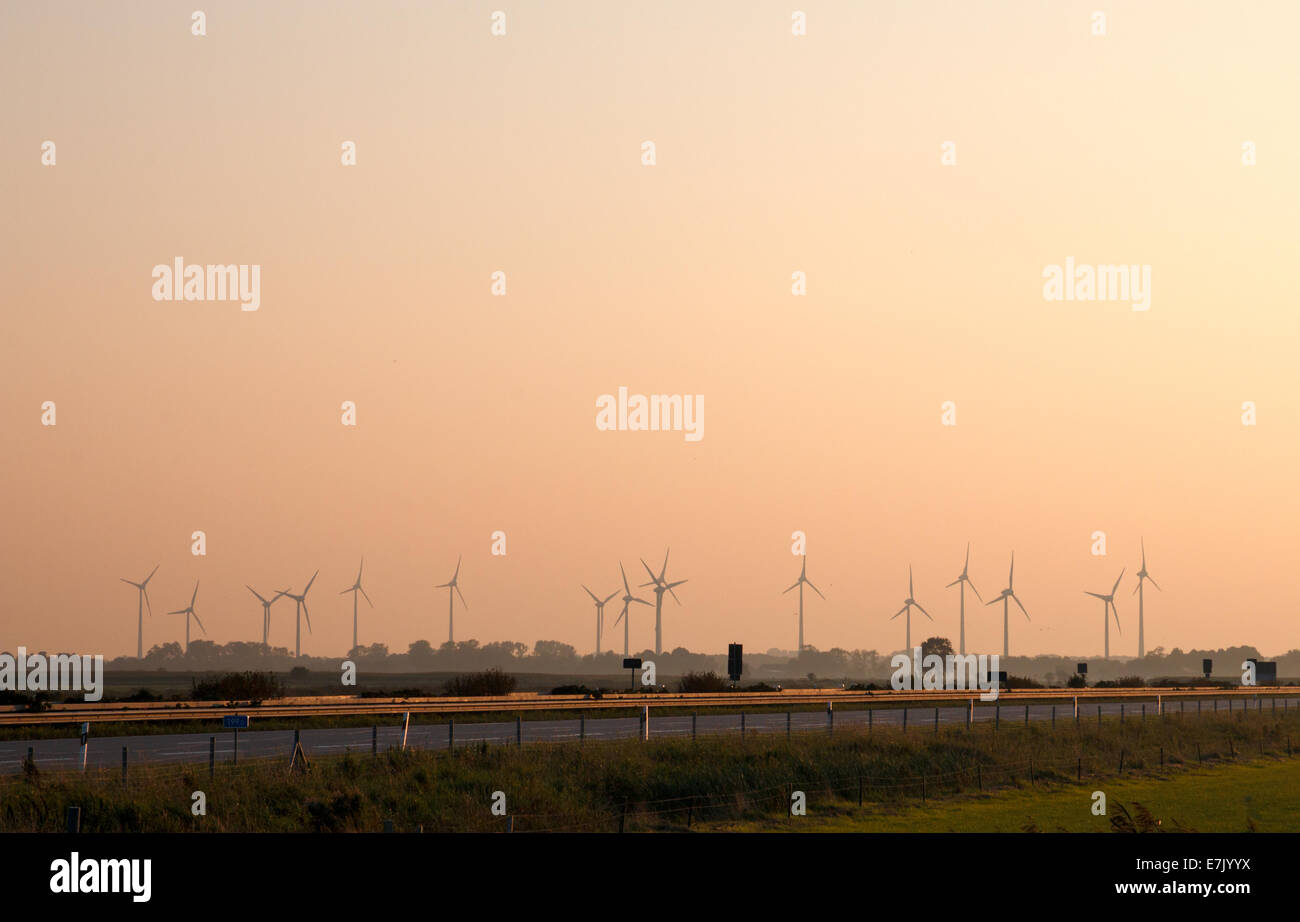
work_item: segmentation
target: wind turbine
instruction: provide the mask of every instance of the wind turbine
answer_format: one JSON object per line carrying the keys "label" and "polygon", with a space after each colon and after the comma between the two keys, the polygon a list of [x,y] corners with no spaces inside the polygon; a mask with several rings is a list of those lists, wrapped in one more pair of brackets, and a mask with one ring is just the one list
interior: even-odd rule
{"label": "wind turbine", "polygon": [[912,648],[910,629],[910,608],[915,606],[932,621],[934,620],[924,608],[914,600],[912,568],[909,563],[909,593],[903,604],[903,607],[889,620],[893,620],[901,615],[906,614],[906,634],[907,644],[906,649],[910,652]]}
{"label": "wind turbine", "polygon": [[1144,617],[1143,602],[1144,598],[1143,585],[1144,580],[1150,580],[1158,591],[1160,588],[1156,582],[1147,572],[1146,567],[1144,543],[1143,538],[1142,547],[1142,565],[1137,574],[1138,580],[1138,587],[1134,590],[1139,596],[1139,620],[1138,653],[1139,659],[1145,655],[1144,642]]}
{"label": "wind turbine", "polygon": [[159,567],[156,565],[149,575],[142,581],[138,583],[121,577],[120,580],[136,587],[138,591],[138,628],[137,659],[143,659],[142,636],[143,607],[148,604],[150,616],[152,613],[147,594],[147,584]]}
{"label": "wind turbine", "polygon": [[1114,595],[1125,572],[1123,568],[1114,585],[1110,594],[1101,594],[1093,592],[1085,592],[1091,596],[1103,600],[1104,604],[1103,616],[1105,635],[1104,658],[1109,659],[1109,616],[1113,610],[1117,628],[1121,631],[1117,608],[1114,603]]}
{"label": "wind turbine", "polygon": [[803,593],[803,586],[806,582],[821,598],[826,598],[806,576],[806,554],[802,562],[800,576],[797,581],[781,594],[785,594],[797,587],[799,588],[799,612],[798,651],[801,652],[804,648]]}
{"label": "wind turbine", "polygon": [[460,595],[463,607],[467,610],[468,606],[458,586],[458,576],[462,558],[458,555],[458,561],[455,572],[452,578],[448,583],[437,586],[435,588],[449,588],[449,643],[454,642],[454,595]]}
{"label": "wind turbine", "polygon": [[944,588],[950,588],[955,585],[960,585],[960,631],[959,654],[965,656],[964,597],[965,585],[969,585],[981,603],[982,599],[968,576],[968,572],[970,545],[968,541],[965,561],[962,572],[956,580],[949,584]]}
{"label": "wind turbine", "polygon": [[601,652],[601,647],[603,627],[603,610],[605,605],[617,595],[617,590],[604,599],[601,599],[593,593],[584,584],[582,587],[594,601],[596,607],[597,619],[596,644],[595,652],[598,657]]}
{"label": "wind turbine", "polygon": [[1014,592],[1013,587],[1014,563],[1014,552],[1012,553],[1008,581],[1008,587],[1003,590],[998,597],[990,601],[987,605],[993,605],[999,600],[1003,602],[1004,612],[1004,646],[1003,657],[1009,657],[1009,619],[1008,615],[1009,605],[1009,600],[1014,600],[1024,613],[1027,620],[1031,620],[1024,606]]}
{"label": "wind turbine", "polygon": [[373,604],[369,598],[361,584],[361,576],[364,563],[364,558],[362,558],[359,568],[357,578],[353,586],[341,591],[340,594],[345,594],[352,591],[354,598],[354,612],[353,651],[357,650],[357,593],[360,592],[362,596],[366,597],[368,603],[373,609]]}
{"label": "wind turbine", "polygon": [[193,616],[194,620],[198,623],[201,630],[206,634],[206,630],[199,619],[194,609],[194,603],[196,599],[199,584],[197,580],[195,588],[190,604],[184,609],[168,612],[170,614],[184,614],[186,617],[186,627],[185,652],[187,653],[190,640],[190,617]]}
{"label": "wind turbine", "polygon": [[263,606],[263,645],[268,644],[268,638],[270,618],[270,609],[273,603],[280,597],[286,594],[285,590],[278,592],[269,600],[260,595],[256,590],[246,584],[246,588],[256,596]]}
{"label": "wind turbine", "polygon": [[296,601],[295,617],[296,621],[295,634],[295,657],[300,656],[301,627],[302,616],[306,614],[309,633],[312,632],[310,618],[305,599],[307,594],[319,571],[318,569],[309,581],[301,594],[295,594],[286,589],[280,593]]}
{"label": "wind turbine", "polygon": [[630,604],[634,602],[649,606],[650,603],[631,594],[624,568],[620,561],[620,566],[625,592],[622,600],[624,604],[622,611],[615,622],[615,627],[619,620],[624,620],[624,646],[623,654],[625,658],[629,655],[629,629],[630,619],[628,615]]}
{"label": "wind turbine", "polygon": [[642,558],[641,562],[651,577],[651,582],[643,584],[639,587],[653,586],[656,597],[655,607],[656,611],[655,644],[655,650],[657,654],[662,654],[661,623],[662,600],[665,591],[671,594],[680,607],[680,602],[672,590],[688,581],[682,580],[671,583],[666,582],[665,576],[668,559],[668,551],[666,551],[664,563],[660,573],[657,577]]}

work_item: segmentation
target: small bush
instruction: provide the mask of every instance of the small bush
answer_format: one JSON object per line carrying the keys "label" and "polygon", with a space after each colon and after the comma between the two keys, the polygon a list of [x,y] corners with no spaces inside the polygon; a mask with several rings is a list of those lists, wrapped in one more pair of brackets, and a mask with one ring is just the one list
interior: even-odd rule
{"label": "small bush", "polygon": [[718,675],[714,671],[706,672],[687,672],[679,679],[679,690],[684,693],[694,692],[698,693],[719,692],[728,690],[730,686],[727,679]]}
{"label": "small bush", "polygon": [[517,683],[516,679],[497,668],[492,668],[483,672],[467,674],[454,677],[445,683],[444,695],[458,697],[507,695],[513,692]]}
{"label": "small bush", "polygon": [[283,697],[284,693],[283,685],[271,672],[263,673],[249,671],[241,673],[229,673],[216,678],[193,682],[191,696],[192,700],[239,700],[260,701],[265,699]]}

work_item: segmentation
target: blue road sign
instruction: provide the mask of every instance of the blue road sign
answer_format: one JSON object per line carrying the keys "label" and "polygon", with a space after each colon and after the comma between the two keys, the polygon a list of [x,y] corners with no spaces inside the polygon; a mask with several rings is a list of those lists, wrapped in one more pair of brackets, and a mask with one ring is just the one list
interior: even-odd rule
{"label": "blue road sign", "polygon": [[223,727],[226,729],[247,729],[249,726],[249,717],[246,715],[227,715],[223,717]]}

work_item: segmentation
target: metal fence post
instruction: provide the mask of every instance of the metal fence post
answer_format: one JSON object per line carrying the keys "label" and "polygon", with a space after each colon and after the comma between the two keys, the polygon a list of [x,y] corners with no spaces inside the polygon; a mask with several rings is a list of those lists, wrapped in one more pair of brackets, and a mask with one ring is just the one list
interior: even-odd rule
{"label": "metal fence post", "polygon": [[521,715],[517,715],[516,720],[516,740],[517,746],[522,746],[522,719]]}
{"label": "metal fence post", "polygon": [[377,755],[377,746],[378,738],[377,725],[372,727],[372,755]]}
{"label": "metal fence post", "polygon": [[128,764],[128,750],[126,746],[122,746],[122,778],[124,784],[127,780]]}
{"label": "metal fence post", "polygon": [[210,749],[209,756],[210,778],[214,777],[215,771],[215,736],[210,736]]}

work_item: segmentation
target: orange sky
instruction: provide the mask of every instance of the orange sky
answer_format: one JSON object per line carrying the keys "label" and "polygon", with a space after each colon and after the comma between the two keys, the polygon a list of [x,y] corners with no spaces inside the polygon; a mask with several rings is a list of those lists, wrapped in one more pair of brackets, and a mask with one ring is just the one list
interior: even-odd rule
{"label": "orange sky", "polygon": [[[1090,3],[805,3],[809,35],[790,36],[790,3],[213,3],[203,38],[190,35],[190,4],[7,4],[0,12],[0,249],[3,261],[0,646],[134,653],[136,580],[160,562],[145,645],[183,638],[182,608],[199,578],[198,611],[214,640],[260,639],[261,608],[243,587],[299,589],[317,567],[307,654],[342,654],[351,641],[350,585],[361,553],[375,610],[362,612],[361,643],[446,639],[445,582],[463,552],[458,639],[593,642],[593,611],[580,582],[603,594],[672,545],[671,577],[691,580],[665,608],[665,645],[699,649],[795,647],[793,530],[808,533],[809,575],[828,597],[807,602],[806,641],[818,647],[900,648],[908,562],[939,633],[957,638],[955,577],[971,540],[973,579],[987,599],[1001,588],[1015,548],[1018,592],[1035,620],[1012,622],[1012,653],[1100,653],[1100,592],[1127,566],[1113,653],[1135,654],[1138,536],[1163,593],[1147,593],[1147,648],[1253,643],[1269,654],[1297,647],[1293,563],[1298,451],[1296,216],[1300,202],[1299,7],[1292,3],[1108,3],[1107,36],[1090,35]],[[151,268],[175,259],[261,265],[261,307],[151,299]],[[1151,310],[1110,302],[1045,302],[1041,270],[1072,255],[1078,262],[1152,265]],[[705,434],[596,431],[595,398],[623,385],[635,392],[705,395]],[[970,648],[999,649],[1002,620],[992,607],[967,616]],[[272,643],[292,645],[292,605],[274,609]],[[633,646],[653,643],[653,614],[635,613]],[[359,426],[340,425],[341,401],[357,402]],[[358,143],[358,166],[339,165],[342,141]],[[490,11],[504,8],[508,35],[490,35]],[[807,272],[809,295],[790,296],[792,271]],[[207,531],[207,557],[189,554],[193,530]],[[1108,533],[1109,556],[1090,554],[1092,531]],[[507,272],[508,295],[490,296],[492,271]],[[956,401],[958,425],[940,426],[942,401]],[[657,143],[658,165],[640,165],[641,141]],[[1258,403],[1258,426],[1240,425],[1244,400]],[[957,142],[957,166],[939,165],[943,141]],[[40,426],[44,400],[57,402],[57,427]],[[42,141],[57,142],[57,166],[40,165]],[[1257,143],[1258,166],[1241,166],[1242,141]],[[507,532],[507,556],[489,554],[495,529]]]}

